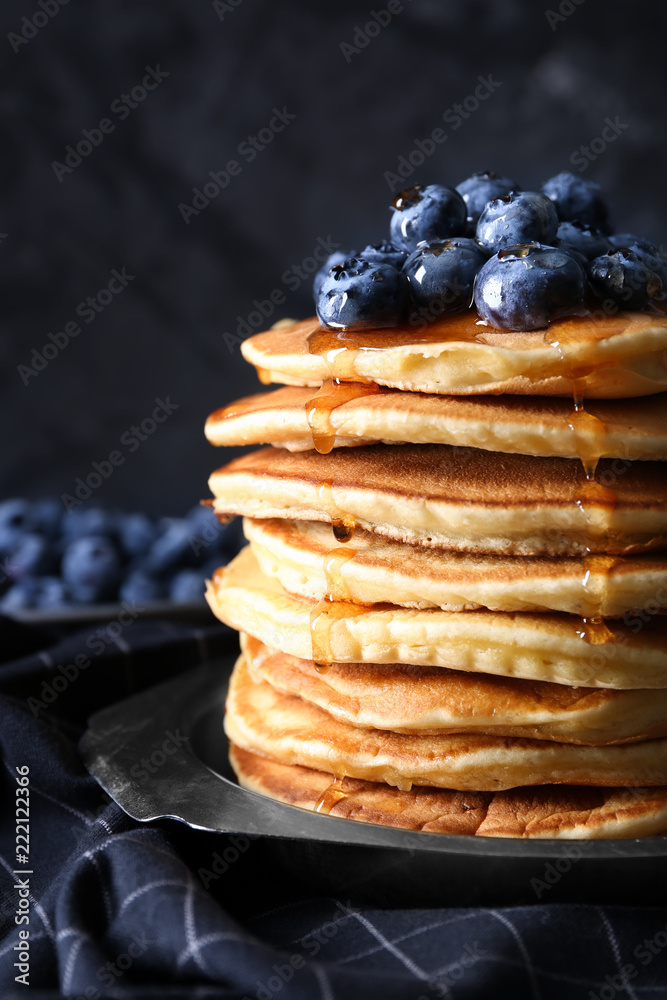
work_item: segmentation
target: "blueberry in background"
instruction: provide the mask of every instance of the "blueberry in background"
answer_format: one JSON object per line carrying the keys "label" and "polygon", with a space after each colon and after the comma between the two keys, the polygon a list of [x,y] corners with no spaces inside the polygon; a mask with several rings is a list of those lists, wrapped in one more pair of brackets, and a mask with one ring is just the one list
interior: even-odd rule
{"label": "blueberry in background", "polygon": [[542,191],[554,204],[561,220],[572,221],[576,220],[607,233],[609,232],[609,212],[607,203],[598,184],[575,175],[568,171],[564,171],[547,180],[542,186]]}
{"label": "blueberry in background", "polygon": [[363,259],[375,264],[388,264],[394,267],[398,270],[401,270],[406,260],[408,255],[406,251],[398,248],[388,240],[384,240],[378,243],[367,245],[364,249],[350,256],[354,256],[358,258]]}
{"label": "blueberry in background", "polygon": [[521,188],[512,180],[491,171],[476,172],[456,186],[456,190],[462,195],[467,207],[467,218],[468,226],[474,230],[479,217],[488,202],[493,198],[509,194],[513,191],[518,192]]}
{"label": "blueberry in background", "polygon": [[40,609],[45,610],[59,610],[67,607],[71,604],[69,591],[65,583],[61,578],[53,576],[43,576],[39,578],[37,592],[34,598],[35,606]]}
{"label": "blueberry in background", "polygon": [[62,502],[54,499],[43,499],[32,502],[30,510],[30,523],[33,530],[54,540],[60,535],[63,518],[66,514]]}
{"label": "blueberry in background", "polygon": [[604,299],[610,299],[619,306],[631,310],[641,309],[662,292],[662,281],[658,273],[650,268],[645,259],[633,250],[627,249],[617,249],[596,258],[589,264],[589,275],[591,286],[596,295]]}
{"label": "blueberry in background", "polygon": [[138,567],[128,573],[121,584],[119,594],[120,600],[140,605],[164,600],[167,596],[167,587],[164,582],[146,570]]}
{"label": "blueberry in background", "polygon": [[146,555],[158,536],[158,528],[149,517],[141,513],[120,514],[117,521],[118,535],[123,552],[130,559]]}
{"label": "blueberry in background", "polygon": [[323,279],[328,275],[330,269],[335,265],[341,263],[346,259],[354,255],[354,251],[348,251],[336,250],[329,255],[323,265],[315,274],[313,281],[313,294],[315,299],[317,299]]}
{"label": "blueberry in background", "polygon": [[583,302],[586,285],[584,269],[572,255],[561,249],[530,243],[505,248],[486,262],[477,275],[474,292],[474,301],[480,316],[495,328],[521,331],[538,330],[548,326],[550,320],[574,308]]}
{"label": "blueberry in background", "polygon": [[185,569],[178,572],[172,579],[169,591],[169,598],[176,603],[191,603],[201,600],[205,590],[205,576],[201,568],[197,569]]}
{"label": "blueberry in background", "polygon": [[585,257],[588,261],[607,252],[610,247],[609,240],[602,231],[576,221],[562,221],[558,227],[557,236],[558,246],[564,245],[577,251]]}
{"label": "blueberry in background", "polygon": [[146,556],[144,562],[146,569],[153,574],[165,574],[180,568],[194,566],[196,558],[195,547],[193,544],[194,534],[192,526],[186,519],[167,519],[163,529],[154,542]]}
{"label": "blueberry in background", "polygon": [[19,499],[9,499],[0,503],[0,555],[5,556],[17,544],[24,533],[32,529],[31,512],[29,502]]}
{"label": "blueberry in background", "polygon": [[425,186],[417,185],[399,192],[391,205],[392,215],[390,223],[390,240],[396,247],[410,252],[416,248],[418,243],[425,240],[444,239],[452,236],[463,235],[467,222],[467,208],[464,200],[457,190],[445,186],[433,184]]}
{"label": "blueberry in background", "polygon": [[106,535],[112,537],[116,536],[118,528],[118,513],[102,508],[84,506],[75,508],[64,516],[62,520],[62,532],[65,542],[92,535]]}
{"label": "blueberry in background", "polygon": [[11,579],[16,580],[29,576],[39,576],[50,573],[55,569],[57,561],[56,555],[51,541],[42,535],[32,532],[27,532],[21,536],[6,557],[4,564],[5,570]]}
{"label": "blueberry in background", "polygon": [[121,558],[113,541],[106,536],[98,535],[86,535],[70,542],[64,551],[61,569],[61,574],[71,593],[72,599],[78,603],[90,603],[115,599],[121,575]]}
{"label": "blueberry in background", "polygon": [[40,586],[39,581],[35,578],[31,577],[27,577],[14,583],[5,593],[0,600],[0,611],[6,614],[10,614],[14,612],[20,612],[28,610],[37,604]]}
{"label": "blueberry in background", "polygon": [[405,315],[408,298],[408,284],[404,273],[387,264],[374,264],[358,258],[348,258],[343,264],[335,265],[323,282],[316,303],[317,315],[323,325],[335,329],[371,329],[393,327],[401,323]]}
{"label": "blueberry in background", "polygon": [[667,258],[657,245],[648,240],[625,233],[610,237],[610,243],[614,249],[627,249],[635,253],[646,266],[660,277],[662,284],[662,291],[654,297],[661,298],[667,293]]}
{"label": "blueberry in background", "polygon": [[454,312],[470,306],[475,277],[489,255],[473,240],[462,236],[450,239],[424,242],[408,258],[403,269],[408,279],[412,301],[418,306],[426,306],[435,318],[438,314]]}
{"label": "blueberry in background", "polygon": [[516,244],[533,242],[550,245],[556,237],[558,226],[558,216],[553,204],[546,196],[537,192],[523,191],[493,198],[486,206],[479,217],[476,230],[476,239],[493,252]]}

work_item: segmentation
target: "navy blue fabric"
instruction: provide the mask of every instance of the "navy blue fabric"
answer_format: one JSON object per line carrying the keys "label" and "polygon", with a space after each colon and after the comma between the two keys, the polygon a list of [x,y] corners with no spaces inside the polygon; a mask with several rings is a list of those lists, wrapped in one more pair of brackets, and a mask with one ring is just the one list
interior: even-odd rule
{"label": "navy blue fabric", "polygon": [[[202,833],[170,821],[144,825],[129,820],[83,769],[75,748],[90,712],[231,649],[231,635],[219,625],[202,627],[138,621],[91,656],[91,626],[70,635],[36,630],[0,619],[0,743],[2,758],[0,833],[0,997],[195,997],[318,1000],[498,997],[611,999],[617,996],[646,1000],[667,995],[667,908],[541,905],[491,909],[372,910],[346,898],[327,898],[262,862],[261,841]],[[30,937],[30,988],[15,982],[18,936],[14,815],[16,767],[30,767],[31,816]],[[92,660],[47,704],[49,685],[82,652]]]}

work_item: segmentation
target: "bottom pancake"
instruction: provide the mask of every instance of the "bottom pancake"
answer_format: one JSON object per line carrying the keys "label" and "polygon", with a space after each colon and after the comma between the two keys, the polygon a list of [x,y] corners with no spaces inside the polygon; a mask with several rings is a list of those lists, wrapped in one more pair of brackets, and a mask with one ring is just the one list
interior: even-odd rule
{"label": "bottom pancake", "polygon": [[603,788],[568,786],[526,787],[497,792],[464,792],[414,786],[408,791],[401,791],[385,784],[346,777],[332,788],[333,775],[302,766],[283,764],[230,744],[230,761],[240,783],[244,787],[289,805],[325,812],[334,817],[422,832],[456,835],[526,838],[584,839],[629,838],[658,835],[667,830],[667,787],[645,788]]}
{"label": "bottom pancake", "polygon": [[470,733],[457,735],[419,735],[358,728],[343,722],[300,697],[279,691],[263,680],[253,682],[244,654],[239,657],[230,681],[224,726],[230,741],[244,749],[289,764],[297,764],[330,773],[381,782],[407,790],[414,784],[461,790],[495,791],[527,785],[653,786],[667,784],[667,739],[656,739],[640,743],[600,747]]}

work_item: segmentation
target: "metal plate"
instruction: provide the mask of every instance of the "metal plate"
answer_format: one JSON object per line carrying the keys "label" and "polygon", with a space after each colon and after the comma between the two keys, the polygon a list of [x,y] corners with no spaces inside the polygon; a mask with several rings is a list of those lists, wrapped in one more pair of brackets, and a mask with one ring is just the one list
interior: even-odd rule
{"label": "metal plate", "polygon": [[570,901],[663,903],[667,874],[667,838],[562,841],[464,837],[412,832],[329,817],[285,805],[238,786],[227,760],[227,745],[222,723],[227,682],[233,657],[200,668],[116,704],[92,716],[79,748],[86,767],[124,811],[140,822],[170,818],[200,830],[248,835],[292,874],[325,891],[350,894],[378,905],[457,905]]}

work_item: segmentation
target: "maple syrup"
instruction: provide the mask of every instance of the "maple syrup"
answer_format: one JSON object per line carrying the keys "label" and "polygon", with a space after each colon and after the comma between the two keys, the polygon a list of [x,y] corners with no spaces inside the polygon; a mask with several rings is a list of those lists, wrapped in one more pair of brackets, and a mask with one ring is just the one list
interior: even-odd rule
{"label": "maple syrup", "polygon": [[352,539],[356,526],[355,519],[338,508],[333,499],[332,490],[332,484],[330,480],[325,480],[317,484],[316,491],[317,498],[331,522],[334,536],[338,542],[346,542]]}
{"label": "maple syrup", "polygon": [[323,600],[319,601],[313,608],[310,615],[310,628],[312,648],[312,659],[316,669],[321,673],[326,672],[334,661],[334,657],[331,645],[331,631],[335,623],[340,620],[357,616],[366,612],[367,607],[347,601],[331,600],[326,595]]}
{"label": "maple syrup", "polygon": [[257,374],[258,378],[261,383],[266,385],[271,384],[273,380],[271,372],[267,369],[260,367],[256,367]]}
{"label": "maple syrup", "polygon": [[347,794],[341,788],[345,777],[335,776],[332,781],[320,796],[315,805],[314,812],[328,815],[336,804],[346,798]]}
{"label": "maple syrup", "polygon": [[338,378],[329,378],[324,381],[322,385],[305,404],[306,414],[315,450],[322,454],[327,454],[333,449],[336,435],[336,431],[332,424],[331,417],[333,410],[351,400],[385,391],[374,382],[345,382]]}

